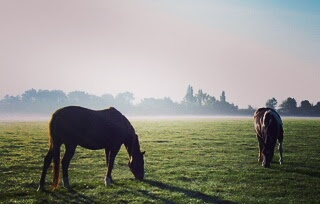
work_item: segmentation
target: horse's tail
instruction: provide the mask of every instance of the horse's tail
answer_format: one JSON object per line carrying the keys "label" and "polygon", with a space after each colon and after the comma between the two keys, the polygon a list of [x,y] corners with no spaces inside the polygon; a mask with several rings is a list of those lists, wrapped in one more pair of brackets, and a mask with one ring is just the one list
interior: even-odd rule
{"label": "horse's tail", "polygon": [[54,189],[58,188],[60,181],[60,146],[61,146],[57,140],[58,140],[58,138],[54,138],[55,134],[54,121],[54,117],[53,117],[50,123],[50,144],[50,149],[54,150],[53,151],[53,182],[52,187],[53,191]]}
{"label": "horse's tail", "polygon": [[53,159],[53,181],[52,188],[53,190],[57,188],[60,182],[60,146],[59,148],[55,148],[54,150]]}

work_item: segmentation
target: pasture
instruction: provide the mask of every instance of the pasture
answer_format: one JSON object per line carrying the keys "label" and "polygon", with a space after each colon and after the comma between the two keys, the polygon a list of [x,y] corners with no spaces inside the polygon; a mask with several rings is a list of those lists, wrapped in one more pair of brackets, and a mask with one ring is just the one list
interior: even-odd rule
{"label": "pasture", "polygon": [[141,151],[146,151],[145,160],[146,177],[144,181],[135,180],[128,167],[128,156],[123,146],[116,159],[113,173],[114,185],[107,187],[103,186],[106,169],[104,150],[91,151],[78,147],[69,169],[70,186],[75,190],[71,193],[61,186],[55,191],[49,190],[53,178],[49,169],[46,181],[46,192],[37,192],[44,157],[48,149],[48,124],[44,122],[0,122],[0,203],[272,203],[320,203],[320,119],[284,119],[284,165],[278,165],[279,155],[277,149],[270,169],[263,168],[258,162],[258,145],[253,126],[253,119],[236,119],[147,120],[135,120],[131,122],[140,136]]}

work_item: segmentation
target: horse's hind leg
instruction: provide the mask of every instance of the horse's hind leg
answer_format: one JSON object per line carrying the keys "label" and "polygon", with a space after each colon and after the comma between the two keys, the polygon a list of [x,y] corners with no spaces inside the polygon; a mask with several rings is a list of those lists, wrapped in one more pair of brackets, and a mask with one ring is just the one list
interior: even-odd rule
{"label": "horse's hind leg", "polygon": [[282,164],[283,162],[283,150],[282,141],[280,142],[279,140],[279,146],[278,147],[280,156],[279,163]]}
{"label": "horse's hind leg", "polygon": [[263,147],[263,142],[261,138],[257,135],[258,141],[259,150],[258,155],[258,162],[262,162],[263,158],[262,160],[262,154],[261,154]]}
{"label": "horse's hind leg", "polygon": [[282,164],[283,162],[283,144],[282,146],[283,140],[283,129],[281,126],[279,138],[278,139],[279,145],[278,147],[280,156],[279,163]]}
{"label": "horse's hind leg", "polygon": [[76,146],[77,145],[65,145],[66,150],[61,163],[62,163],[63,182],[65,188],[66,187],[67,189],[71,189],[70,184],[69,186],[68,172],[68,168],[71,160],[75,152]]}
{"label": "horse's hind leg", "polygon": [[48,169],[52,161],[53,157],[53,152],[52,148],[50,148],[47,154],[44,159],[44,163],[42,171],[42,175],[41,176],[39,185],[38,190],[39,191],[43,190],[44,189],[45,179],[47,172]]}
{"label": "horse's hind leg", "polygon": [[109,149],[105,148],[106,162],[106,166],[108,167],[109,160],[109,156],[110,152]]}

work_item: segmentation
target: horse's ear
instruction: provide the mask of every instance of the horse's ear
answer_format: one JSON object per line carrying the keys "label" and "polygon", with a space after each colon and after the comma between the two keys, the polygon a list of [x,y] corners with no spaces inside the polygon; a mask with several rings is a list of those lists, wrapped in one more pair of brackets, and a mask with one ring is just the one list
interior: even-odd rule
{"label": "horse's ear", "polygon": [[145,153],[145,151],[141,152],[142,155],[146,154]]}

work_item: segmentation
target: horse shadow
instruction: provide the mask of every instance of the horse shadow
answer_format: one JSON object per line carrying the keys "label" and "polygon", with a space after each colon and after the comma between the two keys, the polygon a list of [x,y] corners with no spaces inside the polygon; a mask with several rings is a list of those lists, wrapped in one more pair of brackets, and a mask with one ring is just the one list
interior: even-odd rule
{"label": "horse shadow", "polygon": [[[174,193],[182,193],[189,198],[198,200],[203,203],[215,203],[219,204],[223,203],[228,204],[236,204],[236,202],[221,199],[218,197],[206,194],[199,191],[193,190],[171,185],[158,181],[145,179],[145,180],[141,181],[151,186],[164,190]],[[81,193],[74,189],[70,190],[64,189],[65,190],[57,191],[43,190],[42,192],[48,195],[53,198],[56,202],[63,203],[70,203],[71,200],[73,203],[77,203],[92,204],[99,203],[99,198],[89,197]],[[142,195],[153,200],[157,201],[161,201],[162,203],[166,203],[175,204],[176,202],[167,198],[164,198],[157,195],[152,194],[146,190],[137,190],[134,194],[138,195]],[[114,185],[118,186],[122,184],[114,183]],[[42,202],[45,203],[45,200]]]}
{"label": "horse shadow", "polygon": [[[231,201],[225,200],[223,200],[215,196],[208,195],[199,191],[192,190],[163,183],[158,181],[150,180],[147,179],[142,181],[145,182],[145,183],[158,188],[172,192],[175,192],[182,193],[188,197],[191,198],[199,200],[204,203],[219,203],[236,204],[236,203]],[[164,201],[166,203],[176,203],[162,198],[160,200]],[[142,193],[145,195],[146,195],[150,196],[151,195],[144,191],[139,191]],[[151,197],[154,199],[160,199],[158,198],[157,198],[153,195],[152,194]]]}
{"label": "horse shadow", "polygon": [[281,165],[275,165],[275,169],[279,171],[283,171],[289,173],[295,173],[307,176],[316,178],[320,178],[320,173],[317,169],[310,166],[307,166],[300,163],[292,162],[287,162],[283,164],[284,166],[284,167]]}

